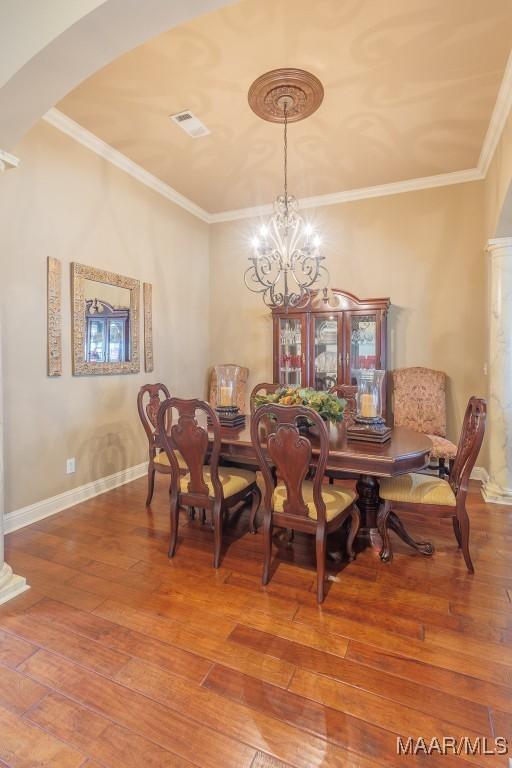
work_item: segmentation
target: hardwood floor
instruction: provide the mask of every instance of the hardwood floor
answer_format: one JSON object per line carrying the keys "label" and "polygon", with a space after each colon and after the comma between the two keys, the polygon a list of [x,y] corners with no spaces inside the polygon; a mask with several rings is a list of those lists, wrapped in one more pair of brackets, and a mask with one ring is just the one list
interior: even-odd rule
{"label": "hardwood floor", "polygon": [[512,509],[483,503],[476,483],[472,488],[469,503],[475,576],[468,575],[448,521],[427,520],[414,513],[404,518],[412,534],[433,540],[437,550],[432,560],[414,554],[394,539],[394,563],[382,565],[373,549],[360,553],[355,562],[339,570],[330,565],[331,579],[324,605],[317,607],[312,539],[297,534],[291,547],[278,535],[275,550],[281,555],[269,586],[261,588],[261,536],[246,534],[248,509],[242,509],[226,531],[221,569],[212,569],[213,532],[182,515],[177,554],[172,562],[167,560],[168,516],[165,478],[158,478],[152,511],[145,512],[146,480],[136,481],[6,537],[6,558],[16,571],[27,576],[32,589],[0,608],[0,765],[12,768],[245,768],[340,768],[371,768],[406,765],[508,766],[507,755],[397,755],[397,738],[486,737],[489,750],[496,736],[508,738],[512,757]]}

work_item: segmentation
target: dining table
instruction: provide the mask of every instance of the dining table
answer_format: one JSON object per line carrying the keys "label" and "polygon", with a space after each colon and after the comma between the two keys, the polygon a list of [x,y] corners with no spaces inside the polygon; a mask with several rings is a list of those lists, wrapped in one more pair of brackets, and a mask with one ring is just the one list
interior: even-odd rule
{"label": "dining table", "polygon": [[[346,424],[342,423],[327,423],[329,438],[329,453],[327,469],[356,479],[357,503],[361,516],[360,534],[368,540],[371,529],[375,529],[380,500],[379,495],[379,478],[387,478],[424,469],[428,465],[432,444],[428,437],[405,427],[392,428],[390,439],[384,443],[363,442],[350,439],[347,435]],[[245,426],[239,429],[221,429],[221,458],[231,463],[253,466],[257,464],[256,450],[251,439],[250,423],[248,419]],[[393,510],[388,517],[388,526],[408,545],[424,555],[431,555],[435,550],[430,542],[413,540],[400,518]],[[312,429],[308,434],[312,449],[312,466],[314,467],[319,455],[319,439]],[[267,435],[276,429],[275,423],[270,420],[262,420],[260,428]],[[264,433],[261,442],[266,443]]]}

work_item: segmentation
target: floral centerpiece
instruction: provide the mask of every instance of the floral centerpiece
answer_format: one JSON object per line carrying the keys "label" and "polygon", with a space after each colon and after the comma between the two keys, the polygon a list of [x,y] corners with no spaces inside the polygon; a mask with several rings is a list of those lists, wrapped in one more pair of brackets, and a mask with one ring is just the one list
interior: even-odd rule
{"label": "floral centerpiece", "polygon": [[346,404],[346,400],[339,398],[335,395],[324,391],[317,391],[311,388],[289,387],[281,387],[273,393],[264,395],[256,395],[255,400],[255,406],[258,407],[262,405],[271,403],[290,406],[301,405],[308,407],[315,411],[326,421],[335,423],[343,420],[343,414]]}

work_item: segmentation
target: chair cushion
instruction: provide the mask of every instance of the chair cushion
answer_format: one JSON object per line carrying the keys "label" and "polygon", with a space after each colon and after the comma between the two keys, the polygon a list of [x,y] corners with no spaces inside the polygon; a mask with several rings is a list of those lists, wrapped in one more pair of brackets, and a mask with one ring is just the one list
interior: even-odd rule
{"label": "chair cushion", "polygon": [[[218,472],[223,491],[224,498],[227,498],[240,492],[257,481],[255,473],[251,471],[233,467],[219,467]],[[203,474],[204,480],[208,487],[210,496],[214,496],[214,491],[210,473],[210,468],[206,465],[203,469]],[[188,493],[188,484],[190,481],[190,474],[188,473],[180,477],[180,487],[181,493]]]}
{"label": "chair cushion", "polygon": [[380,483],[380,489],[379,494],[382,499],[391,501],[418,504],[429,504],[451,506],[456,506],[456,499],[453,491],[448,482],[439,478],[417,473],[413,473],[391,478],[381,478]]}
{"label": "chair cushion", "polygon": [[[154,463],[169,466],[169,461],[166,453],[167,452],[163,451],[155,456]],[[174,452],[177,459],[179,468],[188,470],[187,465],[183,457],[180,452],[177,450]]]}
{"label": "chair cushion", "polygon": [[440,458],[451,459],[455,458],[457,451],[457,446],[445,438],[431,434],[425,435],[431,440],[433,447],[430,455],[434,458]]}
{"label": "chair cushion", "polygon": [[[322,490],[322,495],[326,508],[326,520],[330,521],[349,507],[354,501],[356,497],[356,493],[349,489],[339,488],[333,489],[332,486],[326,486]],[[314,520],[317,520],[317,510],[313,498],[313,481],[304,481],[302,487],[303,497],[305,502],[308,507],[308,517]],[[281,482],[276,485],[273,496],[273,511],[277,513],[283,512],[284,503],[287,497],[285,484]]]}

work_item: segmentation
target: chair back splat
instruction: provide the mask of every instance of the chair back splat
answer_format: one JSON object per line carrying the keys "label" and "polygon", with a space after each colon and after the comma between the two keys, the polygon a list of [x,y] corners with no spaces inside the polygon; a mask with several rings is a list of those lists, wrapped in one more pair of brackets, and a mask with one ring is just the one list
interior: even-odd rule
{"label": "chair back splat", "polygon": [[250,397],[250,411],[251,415],[256,411],[255,403],[255,399],[258,394],[273,394],[282,386],[277,383],[260,383],[255,386],[251,392]]}
{"label": "chair back splat", "polygon": [[[203,471],[206,464],[209,445],[208,430],[206,426],[208,417],[212,423],[210,429],[213,434],[212,448],[208,464],[213,488],[218,499],[222,499],[222,486],[219,478],[218,469],[221,439],[220,426],[217,415],[207,402],[196,399],[169,398],[161,404],[158,414],[158,430],[163,435],[162,439],[172,471],[172,485],[179,488],[179,467],[174,453],[176,449],[180,452],[187,466],[188,472],[188,493],[197,497],[197,507],[202,499],[207,500],[209,495],[209,488],[205,481]],[[201,412],[205,417],[203,427],[198,420],[198,416]],[[163,428],[166,423],[173,424],[168,432]],[[177,417],[173,420],[172,415],[173,408],[177,413]]]}
{"label": "chair back splat", "polygon": [[[257,453],[265,484],[264,508],[270,510],[274,484],[271,468],[262,445],[262,438],[266,439],[266,452],[286,488],[286,499],[283,510],[286,515],[307,518],[308,508],[303,496],[303,484],[311,465],[312,457],[312,445],[307,436],[300,434],[297,424],[298,419],[307,419],[312,422],[319,436],[319,457],[313,483],[313,498],[317,512],[317,519],[320,524],[325,524],[326,508],[322,495],[322,483],[328,459],[328,435],[326,425],[317,412],[303,406],[289,406],[273,404],[266,404],[259,407],[254,414],[251,424],[251,438]],[[266,436],[259,426],[263,418],[275,420],[275,430]],[[267,420],[267,425],[273,423]]]}
{"label": "chair back splat", "polygon": [[469,480],[483,441],[485,429],[487,408],[485,399],[472,396],[469,400],[467,405],[456,455],[449,479],[451,487],[456,495],[467,492]]}
{"label": "chair back splat", "polygon": [[139,391],[137,399],[137,404],[139,416],[149,441],[150,449],[155,447],[158,432],[157,421],[158,411],[163,401],[170,398],[170,393],[167,387],[161,383],[143,385]]}

